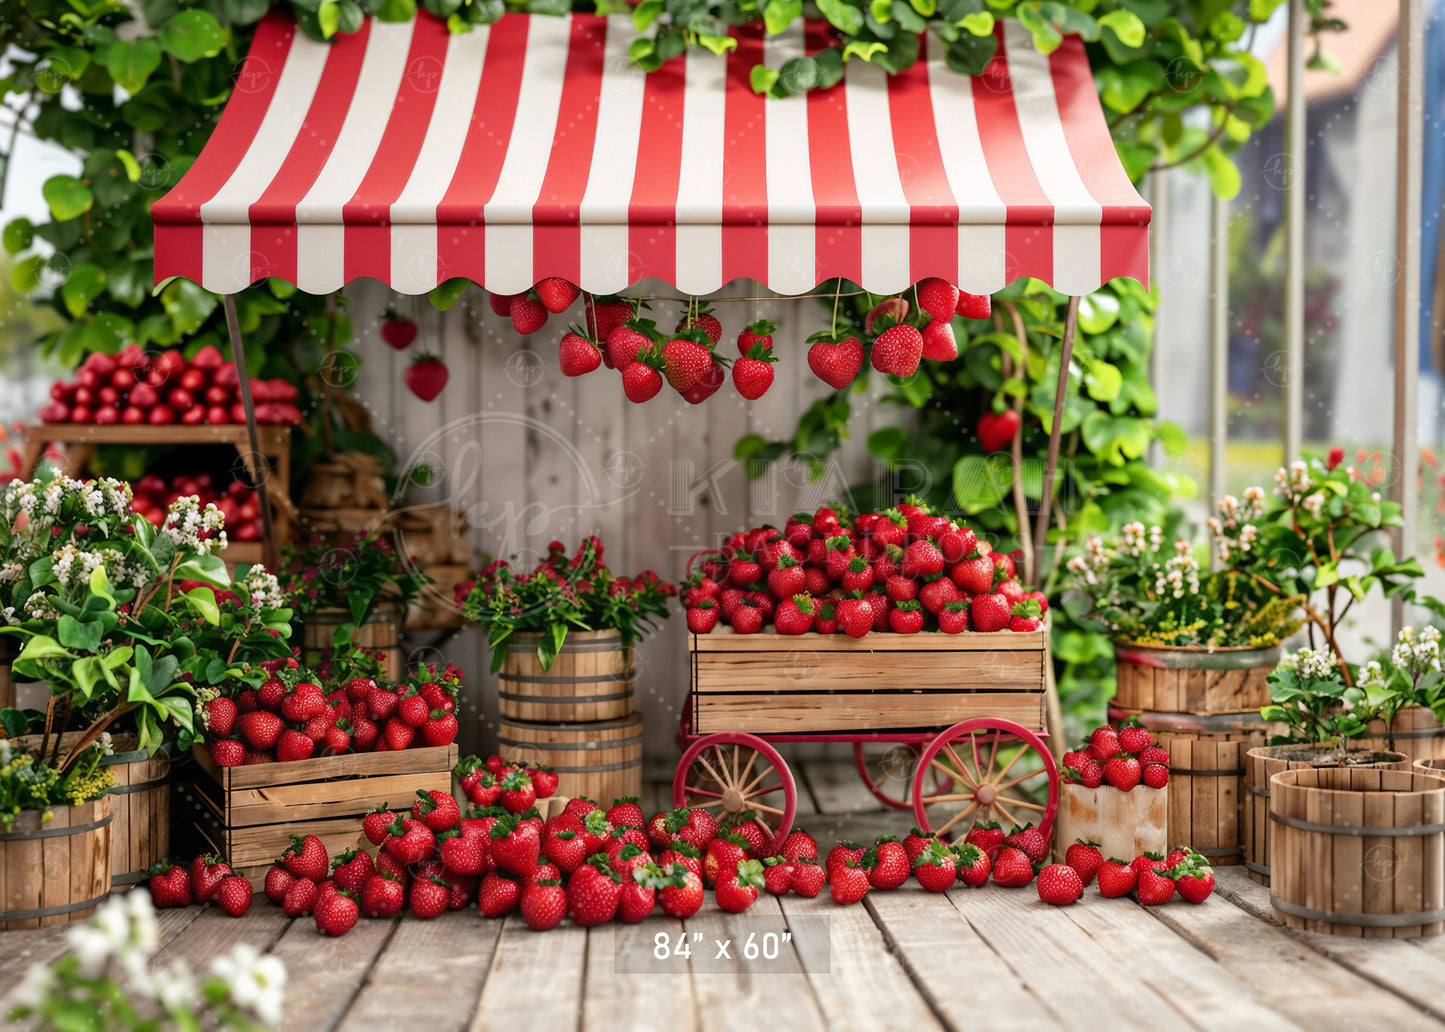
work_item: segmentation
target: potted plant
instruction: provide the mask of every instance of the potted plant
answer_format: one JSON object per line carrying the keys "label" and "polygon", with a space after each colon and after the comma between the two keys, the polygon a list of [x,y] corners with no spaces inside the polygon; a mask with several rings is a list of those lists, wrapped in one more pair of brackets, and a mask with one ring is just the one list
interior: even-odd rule
{"label": "potted plant", "polygon": [[1392,649],[1367,663],[1358,671],[1358,685],[1374,718],[1367,730],[1372,743],[1399,752],[1419,766],[1435,769],[1435,761],[1445,768],[1445,726],[1440,722],[1445,710],[1445,674],[1441,671],[1440,629],[1428,626],[1402,628]]}
{"label": "potted plant", "polygon": [[194,496],[175,500],[159,528],[131,510],[130,487],[115,480],[76,481],[61,477],[10,485],[0,497],[0,622],[0,636],[20,644],[13,666],[17,675],[48,688],[45,710],[5,709],[0,720],[15,749],[65,779],[89,757],[92,744],[113,731],[116,745],[101,762],[126,791],[115,801],[115,872],[133,877],[166,851],[168,835],[132,836],[133,823],[167,829],[169,746],[188,748],[193,737],[197,688],[229,677],[246,662],[286,653],[290,611],[280,604],[279,585],[263,568],[253,567],[234,585],[217,552],[226,545],[222,518],[215,506],[201,507]]}
{"label": "potted plant", "polygon": [[402,667],[399,642],[406,607],[430,579],[404,561],[387,535],[365,530],[339,546],[320,535],[292,541],[282,556],[282,582],[297,622],[304,665],[315,666],[325,662],[336,648],[348,643],[379,651],[388,679],[399,680]]}
{"label": "potted plant", "polygon": [[589,535],[570,557],[560,541],[550,542],[546,556],[532,571],[519,571],[505,560],[494,561],[457,589],[457,600],[465,616],[485,628],[492,657],[491,672],[499,674],[501,716],[528,721],[599,721],[628,716],[632,711],[632,647],[668,614],[667,601],[677,590],[649,569],[632,578],[615,576],[604,563],[602,541]]}

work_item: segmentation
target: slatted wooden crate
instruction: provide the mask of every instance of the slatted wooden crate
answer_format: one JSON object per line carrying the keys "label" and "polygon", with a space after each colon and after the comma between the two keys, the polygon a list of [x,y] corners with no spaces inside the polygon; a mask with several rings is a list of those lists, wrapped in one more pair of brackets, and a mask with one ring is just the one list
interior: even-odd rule
{"label": "slatted wooden crate", "polygon": [[1036,731],[1043,728],[1045,666],[1049,656],[1048,626],[1036,632],[872,634],[858,640],[841,635],[781,636],[772,631],[742,636],[725,627],[703,635],[690,635],[693,733],[741,732],[771,734],[842,734],[869,731],[903,731],[945,727],[975,717],[1004,718]]}
{"label": "slatted wooden crate", "polygon": [[205,749],[197,746],[192,753],[204,773],[196,778],[196,790],[201,799],[195,826],[214,852],[227,858],[234,869],[259,885],[266,867],[286,849],[292,835],[317,834],[332,855],[359,844],[364,815],[381,804],[396,809],[409,808],[416,800],[416,791],[451,791],[452,771],[459,757],[456,744],[450,746],[313,758],[308,760],[227,768],[216,768]]}

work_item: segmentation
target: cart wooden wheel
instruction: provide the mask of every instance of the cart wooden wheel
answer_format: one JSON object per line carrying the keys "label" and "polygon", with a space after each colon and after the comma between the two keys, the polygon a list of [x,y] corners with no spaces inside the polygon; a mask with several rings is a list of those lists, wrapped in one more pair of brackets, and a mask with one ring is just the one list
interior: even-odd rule
{"label": "cart wooden wheel", "polygon": [[776,839],[782,840],[791,829],[796,807],[795,784],[788,767],[774,748],[760,738],[743,733],[725,733],[706,736],[695,741],[685,750],[676,770],[673,785],[673,807],[700,807],[714,814],[723,826],[753,820]]}
{"label": "cart wooden wheel", "polygon": [[[926,781],[915,780],[913,798],[914,815],[921,830],[960,837],[975,823],[997,821],[1005,827],[1035,823],[1047,840],[1057,813],[1059,792],[1057,766],[1047,746],[1037,734],[1014,722],[992,718],[977,718],[961,722],[939,734],[923,752],[919,764],[954,780],[946,790],[930,793]],[[933,807],[931,824],[928,808]]]}
{"label": "cart wooden wheel", "polygon": [[[871,794],[886,806],[894,809],[907,811],[913,809],[913,782],[923,748],[921,744],[902,743],[883,740],[855,743],[853,748],[855,764],[860,777]],[[934,796],[949,792],[954,782],[936,767],[929,766],[926,770],[925,795]]]}
{"label": "cart wooden wheel", "polygon": [[692,733],[692,697],[690,691],[685,699],[680,716],[678,734],[678,750],[686,750]]}

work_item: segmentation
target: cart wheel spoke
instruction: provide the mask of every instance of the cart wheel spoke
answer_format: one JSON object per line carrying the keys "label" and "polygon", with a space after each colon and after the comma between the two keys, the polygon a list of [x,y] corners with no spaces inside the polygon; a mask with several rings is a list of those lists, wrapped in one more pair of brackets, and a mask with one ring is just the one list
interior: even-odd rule
{"label": "cart wheel spoke", "polygon": [[697,805],[705,809],[715,807],[719,807],[724,805],[723,800],[719,799],[703,802]]}
{"label": "cart wheel spoke", "polygon": [[1021,757],[1030,750],[1019,748],[1010,759],[1005,767],[999,772],[998,779],[1000,781],[1007,777],[1009,773]]}
{"label": "cart wheel spoke", "polygon": [[1016,827],[1022,827],[1021,823],[1008,809],[1001,800],[995,799],[991,806],[1003,814],[1012,825]]}
{"label": "cart wheel spoke", "polygon": [[1039,812],[1046,812],[1046,807],[1034,802],[1022,799],[1014,798],[1009,798],[1009,805],[1017,806],[1023,808]]}
{"label": "cart wheel spoke", "polygon": [[932,805],[940,803],[955,802],[962,802],[971,800],[975,797],[971,793],[967,794],[948,794],[933,796],[924,796],[925,805]]}
{"label": "cart wheel spoke", "polygon": [[977,782],[972,779],[966,770],[960,769],[956,771],[952,771],[945,765],[935,758],[930,760],[930,766],[948,776],[951,780],[955,773],[970,787],[977,787]]}
{"label": "cart wheel spoke", "polygon": [[941,836],[946,833],[954,825],[978,808],[979,803],[973,802],[967,807],[957,813],[935,832],[936,835]]}
{"label": "cart wheel spoke", "polygon": [[749,801],[749,807],[755,810],[764,812],[781,817],[783,815],[783,811],[774,807],[752,801]]}
{"label": "cart wheel spoke", "polygon": [[726,753],[724,753],[721,746],[715,745],[714,752],[719,769],[722,773],[721,781],[725,788],[729,788],[734,787],[735,783],[728,775],[729,766]]}
{"label": "cart wheel spoke", "polygon": [[687,786],[686,791],[690,794],[710,798],[718,799],[722,798],[721,794],[716,792],[691,786]]}
{"label": "cart wheel spoke", "polygon": [[966,719],[941,732],[921,750],[920,770],[931,779],[945,776],[957,780],[957,787],[925,784],[916,777],[912,795],[915,820],[920,828],[942,833],[971,817],[973,821],[994,819],[1020,825],[1019,815],[1036,822],[1045,835],[1051,833],[1058,806],[1059,792],[1055,763],[1040,735],[1020,723],[1000,718],[982,717]]}
{"label": "cart wheel spoke", "polygon": [[700,753],[696,756],[696,761],[707,771],[709,776],[721,787],[726,788],[725,782],[717,773],[708,762],[704,755]]}
{"label": "cart wheel spoke", "polygon": [[772,771],[771,766],[765,766],[763,770],[759,771],[745,787],[740,790],[740,794],[746,796],[752,794],[757,785],[767,777]]}
{"label": "cart wheel spoke", "polygon": [[[749,776],[758,758],[758,753],[755,751],[751,751],[746,765],[742,772],[738,778],[738,783],[743,783]],[[748,789],[743,789],[745,795]],[[759,774],[759,778],[763,775]]]}
{"label": "cart wheel spoke", "polygon": [[995,729],[992,735],[988,763],[986,769],[991,770],[994,768],[1002,735],[1000,731]]}
{"label": "cart wheel spoke", "polygon": [[[966,780],[968,777],[968,770],[958,756],[951,743],[946,743],[944,749],[950,759],[959,771],[963,773]],[[970,784],[977,785],[983,781],[982,775],[975,764],[974,779]]]}
{"label": "cart wheel spoke", "polygon": [[767,787],[756,789],[748,793],[748,798],[754,798],[783,790],[785,786],[781,782]]}
{"label": "cart wheel spoke", "polygon": [[1042,775],[1047,776],[1047,772],[1042,768],[1038,768],[1021,775],[1008,782],[997,785],[997,791],[1001,794],[1009,789],[1013,788],[1023,782]]}

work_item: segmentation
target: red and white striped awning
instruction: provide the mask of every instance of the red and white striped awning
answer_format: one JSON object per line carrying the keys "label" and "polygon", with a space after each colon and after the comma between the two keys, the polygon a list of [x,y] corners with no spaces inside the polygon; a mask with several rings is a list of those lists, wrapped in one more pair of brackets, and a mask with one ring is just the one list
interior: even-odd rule
{"label": "red and white striped awning", "polygon": [[727,57],[693,49],[649,75],[629,63],[628,46],[637,37],[628,17],[506,15],[494,25],[456,36],[426,13],[406,24],[368,20],[357,33],[319,44],[274,13],[261,24],[218,128],[180,184],[154,205],[157,279],[185,276],[216,292],[233,293],[264,277],[281,277],[310,292],[330,292],[359,277],[379,278],[403,293],[421,293],[452,277],[467,277],[500,294],[522,292],[543,277],[561,276],[596,294],[615,292],[654,276],[689,294],[705,295],[742,276],[783,294],[799,294],[837,276],[886,294],[933,275],[976,293],[994,292],[1020,276],[1037,277],[1065,293],[1084,294],[1117,275],[1147,281],[1149,209],[1129,182],[1114,152],[1081,41],[1074,37],[1044,56],[1019,24],[1001,24],[999,55],[985,74],[974,79],[947,69],[942,43],[927,37],[918,64],[896,77],[862,61],[849,61],[844,82],[832,90],[782,99],[761,99],[748,86],[748,69],[761,61],[772,67],[828,45],[825,25],[766,38],[760,26],[734,29],[740,45]]}

